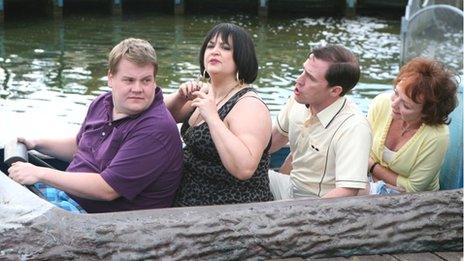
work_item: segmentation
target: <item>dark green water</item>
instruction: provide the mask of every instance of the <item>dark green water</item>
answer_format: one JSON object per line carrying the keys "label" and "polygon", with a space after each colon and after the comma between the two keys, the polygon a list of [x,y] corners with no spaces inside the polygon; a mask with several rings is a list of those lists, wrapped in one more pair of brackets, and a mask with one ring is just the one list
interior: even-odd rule
{"label": "dark green water", "polygon": [[149,40],[157,50],[160,66],[157,80],[167,94],[171,92],[182,82],[196,77],[199,73],[198,52],[205,34],[215,24],[226,21],[236,23],[246,28],[254,38],[260,67],[258,78],[255,84],[275,115],[292,91],[295,79],[301,72],[301,66],[311,48],[322,43],[340,43],[350,48],[358,55],[362,68],[362,80],[351,95],[364,111],[371,96],[387,88],[398,71],[400,21],[365,17],[351,19],[317,18],[270,18],[266,20],[245,16],[184,16],[180,17],[155,15],[126,18],[110,17],[66,17],[61,21],[46,20],[9,22],[0,27],[0,141],[13,134],[65,133],[76,128],[83,119],[88,102],[100,93],[106,91],[107,54],[116,43],[127,37],[137,37]]}

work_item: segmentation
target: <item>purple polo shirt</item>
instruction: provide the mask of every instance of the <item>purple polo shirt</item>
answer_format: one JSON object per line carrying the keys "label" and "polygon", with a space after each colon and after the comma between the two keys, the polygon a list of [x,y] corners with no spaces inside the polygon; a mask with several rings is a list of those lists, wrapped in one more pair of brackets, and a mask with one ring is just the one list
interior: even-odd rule
{"label": "purple polo shirt", "polygon": [[182,145],[175,121],[165,106],[161,89],[157,87],[154,100],[151,106],[140,114],[113,121],[112,116],[113,107],[112,94],[108,93],[99,96],[91,103],[86,117],[77,136],[78,147],[72,161],[66,171],[71,172],[86,172],[99,173],[102,177],[115,191],[119,193],[120,197],[112,201],[105,201],[91,200],[69,195],[73,199],[89,213],[133,210],[170,207],[180,182],[183,156],[182,151]]}

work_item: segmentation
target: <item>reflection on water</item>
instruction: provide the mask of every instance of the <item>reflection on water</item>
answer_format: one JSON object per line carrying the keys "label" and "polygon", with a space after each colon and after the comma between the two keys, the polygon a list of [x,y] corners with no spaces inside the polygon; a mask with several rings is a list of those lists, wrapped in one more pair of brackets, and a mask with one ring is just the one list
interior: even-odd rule
{"label": "reflection on water", "polygon": [[116,43],[127,37],[137,37],[149,40],[157,51],[160,65],[157,81],[164,88],[164,93],[171,93],[182,82],[192,79],[199,74],[198,54],[204,35],[215,24],[225,21],[236,23],[248,29],[254,38],[260,67],[258,78],[255,82],[273,114],[277,112],[290,94],[296,77],[301,73],[301,67],[311,47],[324,43],[340,43],[352,49],[359,57],[362,68],[362,82],[351,95],[365,111],[369,99],[380,91],[390,88],[389,84],[398,70],[399,48],[399,22],[365,17],[358,17],[353,19],[315,18],[294,19],[272,18],[266,20],[245,16],[220,17],[210,16],[166,16],[146,17],[122,19],[115,17],[68,17],[61,21],[33,21],[10,22],[0,27],[0,145],[5,138],[14,134],[61,133],[75,130],[83,119],[88,102],[97,95],[106,91],[107,54]]}

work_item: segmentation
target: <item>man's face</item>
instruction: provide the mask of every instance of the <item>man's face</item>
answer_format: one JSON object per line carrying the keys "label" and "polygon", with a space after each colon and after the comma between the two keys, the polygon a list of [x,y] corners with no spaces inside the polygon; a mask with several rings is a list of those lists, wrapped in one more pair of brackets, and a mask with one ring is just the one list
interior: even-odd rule
{"label": "man's face", "polygon": [[108,84],[112,91],[114,107],[113,112],[113,118],[121,118],[127,116],[139,114],[148,108],[152,103],[154,99],[156,84],[154,74],[154,66],[150,64],[143,65],[141,66],[122,58],[118,65],[116,74],[108,73]]}
{"label": "man's face", "polygon": [[310,105],[311,108],[319,111],[327,106],[330,105],[333,99],[333,91],[331,87],[329,87],[325,75],[331,63],[322,60],[316,59],[312,53],[303,65],[303,73],[297,78],[294,91],[295,99],[298,103]]}

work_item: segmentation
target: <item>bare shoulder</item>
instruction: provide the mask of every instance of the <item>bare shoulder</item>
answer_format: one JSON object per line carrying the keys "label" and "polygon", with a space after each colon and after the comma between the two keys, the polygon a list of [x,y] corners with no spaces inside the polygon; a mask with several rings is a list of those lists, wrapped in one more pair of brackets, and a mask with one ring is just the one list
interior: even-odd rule
{"label": "bare shoulder", "polygon": [[236,106],[238,105],[245,104],[242,106],[259,106],[267,109],[267,107],[263,99],[254,91],[248,91],[247,93],[243,94],[243,96],[238,99]]}
{"label": "bare shoulder", "polygon": [[238,123],[242,123],[256,127],[256,125],[267,125],[267,123],[271,124],[270,112],[263,100],[259,96],[259,95],[252,91],[249,91],[241,97],[239,99],[228,115],[227,114],[226,120],[229,123],[237,122]]}
{"label": "bare shoulder", "polygon": [[225,122],[233,133],[250,143],[248,144],[254,144],[251,146],[261,150],[269,143],[272,130],[272,123],[270,113],[266,105],[255,92],[249,91],[240,98],[225,119]]}
{"label": "bare shoulder", "polygon": [[253,91],[249,91],[237,100],[237,102],[230,112],[231,113],[233,114],[238,112],[242,114],[245,110],[249,115],[264,114],[269,114],[269,110],[266,104],[265,103],[258,94]]}

